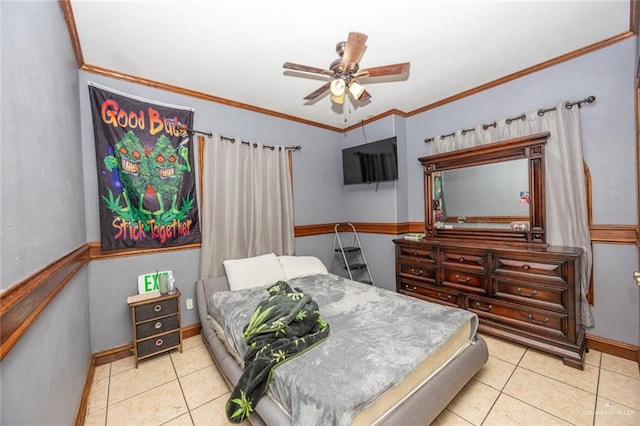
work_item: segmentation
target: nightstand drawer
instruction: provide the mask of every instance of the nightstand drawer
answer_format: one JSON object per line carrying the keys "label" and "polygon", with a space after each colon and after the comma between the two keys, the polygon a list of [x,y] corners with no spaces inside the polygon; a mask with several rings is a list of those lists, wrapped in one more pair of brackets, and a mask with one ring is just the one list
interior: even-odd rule
{"label": "nightstand drawer", "polygon": [[137,339],[143,339],[147,337],[168,332],[174,330],[179,329],[179,319],[177,314],[172,316],[158,319],[139,324],[136,327],[136,335]]}
{"label": "nightstand drawer", "polygon": [[146,340],[137,343],[137,357],[140,358],[160,352],[172,347],[176,347],[180,346],[180,331],[175,331],[175,332]]}
{"label": "nightstand drawer", "polygon": [[174,298],[172,299],[160,301],[156,303],[151,303],[141,306],[135,307],[135,318],[137,322],[145,321],[151,319],[173,314],[178,312],[178,299]]}

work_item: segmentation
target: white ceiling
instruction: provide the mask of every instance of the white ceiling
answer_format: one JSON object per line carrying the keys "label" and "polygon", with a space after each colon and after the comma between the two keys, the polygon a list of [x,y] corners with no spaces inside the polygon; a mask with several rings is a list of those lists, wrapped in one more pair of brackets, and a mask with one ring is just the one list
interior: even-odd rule
{"label": "white ceiling", "polygon": [[[628,31],[630,23],[630,0],[576,1],[397,0],[386,2],[351,0],[340,2],[309,2],[297,0],[104,1],[70,0],[85,64],[132,76],[151,80],[333,127],[343,128],[394,109],[409,113],[430,104]],[[336,57],[335,44],[345,39],[351,30],[368,34],[367,46],[360,62],[361,69],[408,61],[412,69],[404,79],[392,81],[362,81],[373,98],[366,104],[349,102],[337,108],[325,94],[311,103],[302,98],[326,82],[326,77],[283,70],[282,64],[287,61],[326,69]]]}

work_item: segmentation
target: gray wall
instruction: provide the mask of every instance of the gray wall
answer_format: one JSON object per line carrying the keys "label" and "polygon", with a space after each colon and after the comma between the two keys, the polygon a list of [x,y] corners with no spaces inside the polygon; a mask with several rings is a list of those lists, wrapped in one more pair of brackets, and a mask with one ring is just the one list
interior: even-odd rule
{"label": "gray wall", "polygon": [[[195,108],[194,128],[227,136],[269,144],[300,145],[303,149],[294,153],[294,199],[295,221],[296,225],[336,222],[342,220],[345,208],[338,140],[343,136],[338,133],[231,107],[148,87],[81,72],[78,87],[80,99],[80,119],[82,138],[82,159],[84,170],[85,209],[87,241],[100,240],[95,148],[87,82],[92,81],[110,88],[156,101]],[[137,275],[159,270],[173,270],[182,295],[183,327],[199,322],[195,310],[186,310],[186,299],[194,299],[194,284],[198,274],[200,250],[187,250],[90,262],[90,275],[89,295],[91,310],[91,351],[97,352],[132,342],[132,334],[126,296],[137,293]],[[324,247],[320,244],[302,245],[297,250],[298,254],[312,254],[327,257],[331,242]]]}
{"label": "gray wall", "polygon": [[88,276],[86,267],[78,273],[47,306],[27,332],[17,343],[0,363],[1,381],[1,396],[0,425],[73,425],[78,411],[91,355],[89,340],[89,314],[87,282]]}
{"label": "gray wall", "polygon": [[[579,100],[591,95],[597,96],[596,102],[581,108],[581,131],[584,157],[592,174],[593,224],[626,225],[637,225],[637,192],[635,102],[634,78],[637,38],[633,37],[624,41],[474,95],[407,119],[407,163],[409,192],[408,202],[410,221],[418,221],[424,218],[422,173],[417,158],[430,154],[430,145],[423,142],[425,138],[484,123],[490,123],[499,118],[516,116],[523,112],[551,106],[563,100]],[[637,289],[632,277],[633,271],[638,269],[638,254],[635,245],[615,245],[594,243],[595,305],[593,309],[596,327],[586,330],[589,334],[635,345],[639,345],[638,302]]]}
{"label": "gray wall", "polygon": [[[3,290],[87,241],[99,241],[97,180],[87,81],[94,81],[113,88],[147,98],[196,108],[194,128],[269,144],[301,145],[303,150],[294,154],[294,201],[296,225],[342,222],[418,222],[424,220],[422,171],[416,158],[429,154],[424,138],[560,102],[595,95],[598,102],[581,110],[584,153],[592,174],[595,224],[637,224],[634,68],[638,40],[634,38],[409,118],[388,117],[343,134],[130,83],[78,72],[63,18],[57,2],[0,2],[2,65],[2,133],[1,280]],[[0,365],[3,390],[1,424],[30,423],[72,423],[91,353],[131,342],[131,334],[126,296],[135,293],[136,275],[160,268],[174,270],[185,299],[192,297],[200,250],[185,251],[94,261],[69,283]],[[596,326],[589,333],[638,346],[638,295],[630,275],[638,267],[636,246],[595,244],[594,257]],[[344,187],[341,181],[341,148],[396,135],[399,141],[400,180],[389,184]],[[392,236],[363,234],[361,238],[377,285],[392,289],[394,270]],[[333,235],[297,238],[297,254],[315,255],[330,265]],[[198,322],[194,311],[184,311],[183,326]],[[35,372],[28,377],[20,372]]]}
{"label": "gray wall", "polygon": [[127,297],[137,293],[137,276],[159,270],[171,270],[176,278],[176,284],[182,294],[182,326],[200,322],[195,309],[187,310],[185,301],[189,298],[193,299],[195,307],[194,285],[199,265],[199,249],[195,249],[102,260],[92,261],[89,266],[89,310],[91,318],[91,349],[93,353],[123,345],[133,341],[130,309],[126,302]]}
{"label": "gray wall", "polygon": [[[584,151],[593,179],[594,223],[636,224],[635,131],[633,74],[636,39],[629,39],[623,42],[409,118],[387,117],[342,134],[112,79],[81,73],[79,82],[85,175],[86,216],[88,241],[99,240],[98,207],[94,149],[86,81],[95,81],[112,88],[156,100],[195,107],[195,128],[267,143],[301,144],[304,149],[294,154],[294,200],[296,225],[343,222],[419,222],[424,220],[422,171],[417,158],[429,154],[429,146],[423,142],[424,138],[538,108],[551,106],[562,100],[573,100],[595,95],[598,101],[581,109]],[[638,300],[626,296],[634,289],[631,274],[637,267],[635,246],[614,246],[597,244],[594,265],[596,284],[595,327],[588,333],[638,345]],[[126,294],[135,292],[135,277],[153,266],[172,262],[159,255],[147,255],[145,260],[118,260],[92,263],[90,300],[104,300],[104,289],[113,285],[107,305],[115,307],[92,313],[92,350],[96,351],[126,343],[131,340],[131,331],[124,328],[125,320],[117,330],[110,329],[103,320],[119,317],[126,308],[123,299]],[[341,149],[385,138],[398,135],[400,161],[398,182],[342,186]],[[392,289],[394,284],[393,236],[361,235],[361,239],[377,285]],[[316,255],[329,266],[332,258],[333,235],[297,238],[297,254]],[[178,274],[184,299],[194,297],[192,284],[197,273],[195,268]],[[199,250],[175,254],[182,262],[197,266]],[[197,321],[195,313],[185,311],[183,326]],[[112,272],[110,276],[104,274],[106,264]],[[615,300],[616,308],[612,309],[610,300]],[[618,327],[623,318],[626,326]],[[611,182],[626,182],[616,186]]]}
{"label": "gray wall", "polygon": [[[57,2],[0,2],[1,78],[1,166],[0,265],[2,289],[6,289],[85,243],[83,174],[79,125],[78,72],[62,13]],[[62,290],[0,363],[0,374],[2,383],[0,423],[5,425],[24,424],[73,424],[77,412],[90,359],[88,277],[87,270],[82,270]]]}
{"label": "gray wall", "polygon": [[85,243],[83,174],[78,121],[77,68],[60,8],[56,2],[2,2],[1,50],[2,93],[1,100],[2,122],[2,137],[0,161],[2,168],[1,190],[2,195],[1,216],[1,285],[3,289],[23,279],[55,260]]}

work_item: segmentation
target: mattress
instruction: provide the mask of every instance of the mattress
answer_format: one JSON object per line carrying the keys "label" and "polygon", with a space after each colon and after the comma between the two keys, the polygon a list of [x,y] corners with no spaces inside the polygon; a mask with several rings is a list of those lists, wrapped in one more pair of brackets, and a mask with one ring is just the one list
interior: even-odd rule
{"label": "mattress", "polygon": [[[319,306],[324,319],[330,324],[332,334],[327,341],[303,356],[283,364],[276,368],[268,395],[293,418],[292,423],[307,424],[312,419],[319,424],[328,422],[336,424],[370,425],[382,421],[387,414],[409,397],[474,341],[477,328],[477,317],[472,313],[410,298],[382,289],[378,289],[329,274],[322,277],[305,277],[290,281],[291,286],[300,288],[312,296]],[[215,293],[207,301],[208,321],[218,337],[241,367],[245,346],[239,332],[265,291],[263,287],[240,291]],[[318,386],[309,390],[302,389],[298,380],[299,371],[305,371],[305,378],[315,374]],[[332,407],[318,411],[315,406],[326,403]],[[385,321],[393,326],[385,328],[374,321]],[[364,337],[360,341],[353,337],[352,329]],[[366,347],[366,340],[373,340],[373,347]],[[346,357],[335,356],[337,352],[348,353]],[[345,312],[355,312],[355,316],[346,316]],[[371,320],[372,313],[379,318]],[[348,403],[341,400],[344,395]]]}
{"label": "mattress", "polygon": [[[364,426],[377,424],[390,412],[437,373],[453,359],[470,345],[475,343],[470,342],[469,335],[472,324],[470,319],[465,326],[461,327],[454,336],[430,355],[415,369],[410,373],[396,386],[387,391],[354,416],[352,426]],[[214,318],[209,315],[207,319],[211,328],[215,331],[217,338],[222,342],[236,362],[243,369],[244,361],[235,349],[229,345],[223,330]],[[276,404],[286,411],[270,392],[266,394]]]}
{"label": "mattress", "polygon": [[419,366],[410,373],[396,386],[389,389],[369,405],[356,414],[351,425],[358,426],[374,425],[380,422],[390,412],[408,397],[410,396],[435,374],[441,370],[445,365],[470,345],[469,334],[472,324],[470,319],[466,325],[459,329],[457,333],[449,340],[426,358]]}

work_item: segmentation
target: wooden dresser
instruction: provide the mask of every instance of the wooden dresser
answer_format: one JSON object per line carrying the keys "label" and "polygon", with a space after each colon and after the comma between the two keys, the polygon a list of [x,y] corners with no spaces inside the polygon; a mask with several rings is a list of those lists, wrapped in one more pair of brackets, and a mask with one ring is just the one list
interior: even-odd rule
{"label": "wooden dresser", "polygon": [[581,324],[580,270],[579,266],[581,249],[565,247],[534,247],[491,246],[478,243],[468,244],[461,242],[441,242],[434,240],[414,241],[396,238],[396,289],[400,293],[433,302],[469,310],[479,315],[479,331],[497,336],[562,357],[565,364],[582,370],[586,342],[583,328]]}

